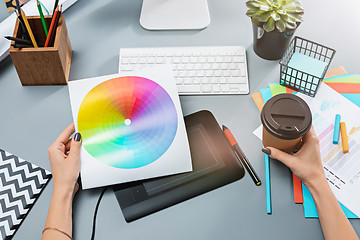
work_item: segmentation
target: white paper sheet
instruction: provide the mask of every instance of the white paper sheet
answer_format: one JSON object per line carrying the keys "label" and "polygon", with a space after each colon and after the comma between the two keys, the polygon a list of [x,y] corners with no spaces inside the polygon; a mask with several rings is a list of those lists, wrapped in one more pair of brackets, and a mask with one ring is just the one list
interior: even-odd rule
{"label": "white paper sheet", "polygon": [[[8,36],[12,36],[13,34],[17,16],[14,12],[13,14],[0,23],[0,62],[6,57],[10,54],[8,50],[10,46],[11,42],[3,37]],[[25,12],[26,16],[38,16],[39,14],[37,7],[36,0],[32,0],[25,4],[22,8],[24,12]],[[63,11],[64,11],[69,7],[74,4],[77,0],[59,0],[59,5],[63,4]],[[43,3],[51,14],[54,6],[55,0],[42,0],[41,2]],[[47,12],[43,11],[45,15],[45,13]]]}
{"label": "white paper sheet", "polygon": [[[81,160],[81,176],[83,189],[85,189],[109,185],[162,176],[191,171],[192,167],[190,152],[182,111],[173,75],[170,67],[166,65],[132,72],[130,76],[135,76],[144,77],[152,80],[160,85],[167,91],[175,105],[178,119],[178,125],[175,137],[171,145],[163,155],[155,161],[148,165],[139,168],[127,169],[123,169],[109,166],[97,160],[93,157],[82,147],[80,156]],[[69,89],[73,115],[75,125],[77,131],[77,117],[80,106],[87,93],[93,88],[104,81],[117,77],[126,76],[126,74],[111,75],[69,82]]]}
{"label": "white paper sheet", "polygon": [[[360,119],[360,108],[338,93],[325,84],[321,84],[315,98],[302,94],[297,94],[308,103],[313,115],[313,125],[316,133],[319,139],[321,156],[326,176],[328,180],[329,184],[338,200],[356,215],[360,217]],[[341,140],[337,145],[332,143],[333,133],[333,128],[336,114],[341,114],[341,121],[346,123],[349,148],[349,153],[343,153]]]}

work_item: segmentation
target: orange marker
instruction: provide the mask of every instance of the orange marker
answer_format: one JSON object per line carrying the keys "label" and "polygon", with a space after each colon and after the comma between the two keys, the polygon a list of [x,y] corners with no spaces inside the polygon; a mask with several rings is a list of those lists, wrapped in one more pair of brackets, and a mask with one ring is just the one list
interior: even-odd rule
{"label": "orange marker", "polygon": [[238,144],[236,140],[230,131],[227,127],[223,125],[223,132],[230,146],[232,147],[235,154],[240,160],[243,165],[246,169],[250,175],[254,182],[257,186],[261,185],[261,182],[258,176],[255,171],[252,167],[245,155]]}
{"label": "orange marker", "polygon": [[349,151],[348,142],[347,138],[346,127],[345,122],[341,122],[340,124],[341,138],[342,143],[343,153],[348,153]]}

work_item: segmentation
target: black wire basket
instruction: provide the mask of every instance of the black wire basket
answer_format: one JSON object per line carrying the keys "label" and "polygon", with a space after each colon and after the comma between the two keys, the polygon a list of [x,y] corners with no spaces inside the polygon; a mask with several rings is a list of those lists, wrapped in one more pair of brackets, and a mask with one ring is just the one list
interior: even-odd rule
{"label": "black wire basket", "polygon": [[[284,86],[303,93],[308,95],[314,97],[317,91],[318,87],[323,79],[326,72],[334,56],[336,51],[333,49],[302,38],[297,36],[291,41],[291,42],[287,50],[280,61],[280,84]],[[304,72],[288,66],[291,58],[295,52],[297,52],[319,60],[327,64],[325,69],[323,73],[320,77]]]}

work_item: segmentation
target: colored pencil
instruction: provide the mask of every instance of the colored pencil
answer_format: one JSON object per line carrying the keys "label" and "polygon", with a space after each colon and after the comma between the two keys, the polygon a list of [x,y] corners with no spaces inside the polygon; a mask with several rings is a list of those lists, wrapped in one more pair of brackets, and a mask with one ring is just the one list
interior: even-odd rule
{"label": "colored pencil", "polygon": [[269,156],[267,154],[263,154],[265,155],[265,176],[266,192],[266,196],[267,210],[267,214],[271,214],[272,212],[271,196],[271,192],[270,175],[270,165]]}
{"label": "colored pencil", "polygon": [[30,37],[34,47],[37,48],[38,48],[38,46],[36,42],[35,38],[31,29],[29,23],[23,10],[21,8],[21,15],[22,17]]}
{"label": "colored pencil", "polygon": [[52,16],[54,16],[56,9],[58,6],[58,4],[59,0],[55,0],[55,3],[54,4]]}
{"label": "colored pencil", "polygon": [[340,124],[341,138],[342,143],[343,153],[348,153],[349,151],[348,142],[347,138],[346,127],[345,122],[341,122]]}
{"label": "colored pencil", "polygon": [[45,45],[43,46],[48,47],[50,43],[51,37],[54,33],[55,29],[56,29],[55,24],[57,17],[57,16],[59,12],[59,7],[57,7],[53,16],[52,19],[48,34],[47,38],[46,39]]}
{"label": "colored pencil", "polygon": [[40,16],[41,20],[44,30],[44,31],[47,37],[48,34],[48,31],[46,23],[44,17],[41,6],[38,0],[37,1],[37,6]]}

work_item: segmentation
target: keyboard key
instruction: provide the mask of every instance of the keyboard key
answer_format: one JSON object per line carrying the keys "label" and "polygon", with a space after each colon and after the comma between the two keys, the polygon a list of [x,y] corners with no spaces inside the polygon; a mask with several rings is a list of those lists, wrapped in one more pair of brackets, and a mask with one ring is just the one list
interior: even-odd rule
{"label": "keyboard key", "polygon": [[240,75],[240,71],[238,70],[231,70],[231,76],[235,77],[239,77]]}
{"label": "keyboard key", "polygon": [[209,84],[210,83],[209,78],[205,78],[207,77],[201,79],[202,84]]}
{"label": "keyboard key", "polygon": [[221,87],[221,91],[225,93],[229,92],[230,88],[230,86],[226,84],[221,84],[220,87]]}
{"label": "keyboard key", "polygon": [[192,78],[184,78],[184,83],[185,85],[189,85],[192,84]]}
{"label": "keyboard key", "polygon": [[245,61],[244,57],[242,56],[236,56],[233,58],[233,62],[237,63],[241,63]]}
{"label": "keyboard key", "polygon": [[174,78],[176,79],[176,84],[179,85],[183,84],[184,83],[184,79],[182,78],[176,77],[178,78]]}
{"label": "keyboard key", "polygon": [[215,93],[219,93],[221,91],[220,86],[221,85],[212,85],[213,91]]}
{"label": "keyboard key", "polygon": [[178,92],[193,93],[200,93],[201,91],[201,86],[199,85],[179,85],[178,87],[177,85]]}
{"label": "keyboard key", "polygon": [[197,85],[201,83],[202,81],[202,79],[200,78],[193,78],[193,84]]}
{"label": "keyboard key", "polygon": [[231,84],[237,84],[244,83],[242,78],[238,77],[235,78],[235,77],[231,78],[228,78],[228,83]]}
{"label": "keyboard key", "polygon": [[211,93],[212,91],[212,86],[210,85],[202,85],[201,88],[203,93]]}
{"label": "keyboard key", "polygon": [[120,69],[122,71],[130,71],[134,70],[133,66],[131,65],[122,65]]}
{"label": "keyboard key", "polygon": [[227,78],[218,78],[220,79],[219,82],[219,83],[224,84],[228,83],[227,82]]}

